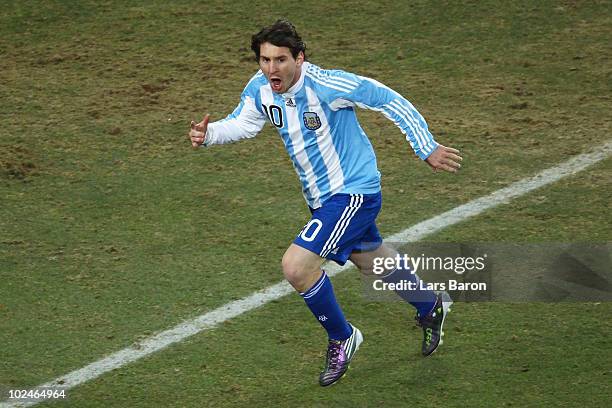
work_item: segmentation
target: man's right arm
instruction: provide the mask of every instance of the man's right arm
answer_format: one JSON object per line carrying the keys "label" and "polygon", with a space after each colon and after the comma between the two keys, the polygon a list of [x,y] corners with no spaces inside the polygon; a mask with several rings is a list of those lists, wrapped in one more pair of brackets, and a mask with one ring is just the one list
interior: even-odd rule
{"label": "man's right arm", "polygon": [[209,124],[206,133],[204,144],[206,146],[214,144],[222,144],[234,142],[239,140],[256,136],[261,131],[266,121],[266,117],[256,108],[254,97],[243,93],[240,103],[233,112],[224,119]]}
{"label": "man's right arm", "polygon": [[234,111],[224,119],[209,124],[209,115],[206,115],[204,119],[199,123],[191,122],[191,128],[189,135],[193,147],[207,146],[215,144],[222,144],[234,142],[246,138],[251,138],[257,135],[264,125],[266,121],[266,117],[256,108],[254,98],[245,91],[242,95],[240,104],[236,107]]}

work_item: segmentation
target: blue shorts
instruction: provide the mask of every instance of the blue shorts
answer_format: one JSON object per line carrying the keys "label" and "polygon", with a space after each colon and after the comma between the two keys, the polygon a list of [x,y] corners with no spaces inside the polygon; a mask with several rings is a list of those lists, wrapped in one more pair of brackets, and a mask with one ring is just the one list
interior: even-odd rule
{"label": "blue shorts", "polygon": [[353,252],[362,252],[375,250],[382,244],[382,238],[375,223],[376,218],[381,208],[382,196],[379,192],[374,194],[336,194],[324,202],[322,206],[314,210],[310,208],[312,215],[311,219],[303,228],[293,242],[297,245],[317,254],[322,257],[334,261],[343,266]]}

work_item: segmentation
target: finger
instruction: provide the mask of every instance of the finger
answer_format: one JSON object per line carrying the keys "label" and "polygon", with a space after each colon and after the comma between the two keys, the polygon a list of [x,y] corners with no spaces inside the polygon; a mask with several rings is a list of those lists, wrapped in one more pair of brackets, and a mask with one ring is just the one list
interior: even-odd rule
{"label": "finger", "polygon": [[198,146],[203,144],[204,139],[202,138],[192,138],[191,140],[192,144],[196,144]]}
{"label": "finger", "polygon": [[199,143],[199,144],[203,143],[204,137],[205,139],[205,134],[194,129],[193,129],[189,131],[188,136],[192,143]]}
{"label": "finger", "polygon": [[458,154],[449,153],[445,156],[449,159],[456,161],[461,161],[463,160],[462,156],[456,155]]}
{"label": "finger", "polygon": [[190,124],[191,129],[195,129],[194,128],[196,124],[195,121],[192,120]]}
{"label": "finger", "polygon": [[202,121],[196,124],[196,129],[202,131],[203,131],[207,128],[209,121],[210,115],[208,114],[206,114],[202,120]]}
{"label": "finger", "polygon": [[460,154],[460,151],[454,148],[448,147],[444,147],[445,152],[448,152],[458,154],[456,155]]}
{"label": "finger", "polygon": [[444,161],[443,164],[454,168],[456,169],[460,169],[461,168],[461,164],[452,160],[448,159]]}
{"label": "finger", "polygon": [[203,143],[205,138],[203,136],[199,136],[197,137],[191,137],[191,142],[193,143],[197,143],[199,145]]}
{"label": "finger", "polygon": [[202,119],[201,121],[197,123],[197,126],[201,126],[200,127],[204,126],[208,126],[208,122],[210,119],[210,115],[207,113]]}
{"label": "finger", "polygon": [[444,170],[445,171],[452,173],[456,173],[458,171],[457,168],[452,167],[446,164],[443,164],[440,168]]}

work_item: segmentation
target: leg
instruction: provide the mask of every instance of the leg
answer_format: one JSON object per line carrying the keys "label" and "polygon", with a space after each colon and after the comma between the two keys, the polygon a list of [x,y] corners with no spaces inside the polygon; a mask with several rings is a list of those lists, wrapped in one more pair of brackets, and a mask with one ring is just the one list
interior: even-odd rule
{"label": "leg", "polygon": [[[374,258],[394,258],[398,254],[395,249],[383,243],[376,250],[365,252],[353,252],[350,257],[351,262],[356,265],[359,270],[365,275],[373,275]],[[392,272],[393,270],[384,271],[384,275]]]}
{"label": "leg", "polygon": [[324,259],[314,253],[295,244],[291,244],[283,257],[282,266],[285,277],[300,294],[315,317],[327,332],[329,340],[325,369],[320,375],[319,380],[320,386],[328,386],[339,380],[345,373],[354,355],[363,339],[361,332],[348,323],[341,309],[336,300],[331,282],[321,267]]}
{"label": "leg", "polygon": [[[446,292],[436,293],[430,290],[420,289],[421,281],[409,268],[404,269],[394,268],[390,270],[385,270],[381,276],[383,282],[394,284],[404,281],[412,282],[415,286],[416,290],[395,290],[398,295],[417,309],[417,324],[423,328],[422,355],[427,356],[432,354],[442,342],[444,320],[449,311],[452,301]],[[374,251],[364,252],[352,252],[350,259],[365,275],[373,275],[374,259],[382,257],[389,258],[395,258],[398,253],[392,248],[383,244]]]}
{"label": "leg", "polygon": [[339,380],[345,373],[355,354],[363,340],[360,330],[347,322],[341,309],[337,303],[331,282],[321,267],[324,260],[332,260],[342,265],[347,261],[355,244],[361,241],[364,232],[374,220],[380,208],[380,194],[369,195],[357,194],[338,194],[333,196],[317,209],[311,209],[312,217],[295,239],[293,244],[289,247],[283,257],[282,266],[285,277],[300,294],[315,317],[326,330],[329,338],[325,367],[319,378],[320,385],[327,386]]}
{"label": "leg", "polygon": [[[413,283],[415,290],[395,290],[400,297],[415,307],[420,315],[427,315],[434,307],[436,300],[436,294],[430,290],[423,290],[420,288],[421,282],[418,276],[412,272],[409,268],[394,268],[390,270],[386,270],[380,275],[382,280],[387,283],[398,283],[401,281],[407,281]],[[382,243],[376,250],[365,252],[352,252],[350,259],[365,275],[373,275],[374,261],[377,258],[394,258],[399,254],[395,249]]]}
{"label": "leg", "polygon": [[282,267],[284,275],[288,282],[299,292],[304,292],[313,286],[316,281],[321,277],[321,266],[325,259],[310,251],[292,243],[286,251],[282,259]]}
{"label": "leg", "polygon": [[329,339],[338,340],[345,340],[351,336],[352,330],[337,302],[331,282],[321,267],[324,260],[316,254],[295,244],[291,244],[283,256],[282,265],[285,277],[300,294],[315,317],[327,332]]}

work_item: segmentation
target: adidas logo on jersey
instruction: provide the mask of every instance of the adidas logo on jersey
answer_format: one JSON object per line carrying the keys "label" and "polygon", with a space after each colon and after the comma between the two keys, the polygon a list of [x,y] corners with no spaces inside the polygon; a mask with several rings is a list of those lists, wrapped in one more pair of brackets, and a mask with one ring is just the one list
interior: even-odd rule
{"label": "adidas logo on jersey", "polygon": [[296,107],[296,106],[292,98],[288,98],[286,101],[286,106],[291,107]]}

